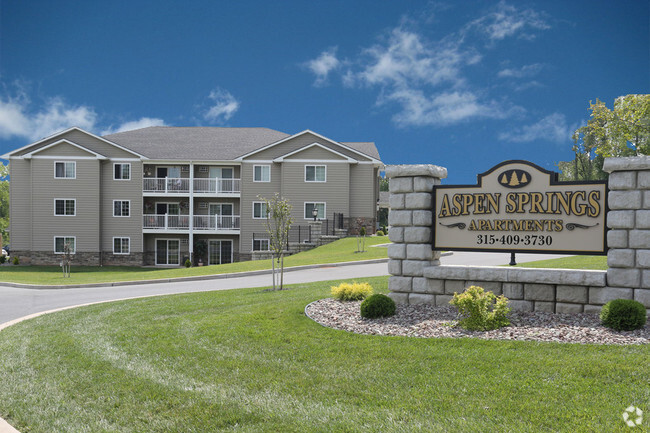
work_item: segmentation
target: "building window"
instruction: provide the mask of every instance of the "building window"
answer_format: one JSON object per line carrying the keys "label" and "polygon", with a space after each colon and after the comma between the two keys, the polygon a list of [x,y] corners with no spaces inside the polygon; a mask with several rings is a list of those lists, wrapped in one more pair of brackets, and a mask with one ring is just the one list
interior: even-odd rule
{"label": "building window", "polygon": [[315,208],[317,211],[317,219],[325,219],[326,211],[326,203],[322,202],[316,202],[314,203],[305,203],[305,208],[304,206],[305,211],[304,218],[307,219],[313,219],[314,217],[313,212]]}
{"label": "building window", "polygon": [[54,177],[58,179],[76,179],[76,162],[72,161],[68,162],[55,162],[55,172]]}
{"label": "building window", "polygon": [[269,247],[270,243],[269,244],[269,239],[253,239],[253,251],[269,251]]}
{"label": "building window", "polygon": [[267,211],[267,204],[264,202],[253,202],[253,218],[256,219],[264,219],[268,218]]}
{"label": "building window", "polygon": [[114,216],[117,217],[129,217],[130,215],[130,201],[128,200],[114,200],[113,202],[114,212]]}
{"label": "building window", "polygon": [[270,182],[270,165],[255,165],[254,168],[254,182]]}
{"label": "building window", "polygon": [[70,253],[75,255],[76,249],[76,237],[72,236],[64,236],[60,237],[54,237],[54,254],[65,254],[65,245],[69,243],[70,249]]}
{"label": "building window", "polygon": [[326,165],[305,165],[305,182],[326,182]]}
{"label": "building window", "polygon": [[125,255],[130,253],[130,237],[113,237],[113,254],[118,254]]}
{"label": "building window", "polygon": [[130,180],[131,164],[129,163],[115,163],[114,166],[114,180]]}
{"label": "building window", "polygon": [[76,199],[55,199],[54,205],[55,209],[54,212],[56,216],[76,216]]}

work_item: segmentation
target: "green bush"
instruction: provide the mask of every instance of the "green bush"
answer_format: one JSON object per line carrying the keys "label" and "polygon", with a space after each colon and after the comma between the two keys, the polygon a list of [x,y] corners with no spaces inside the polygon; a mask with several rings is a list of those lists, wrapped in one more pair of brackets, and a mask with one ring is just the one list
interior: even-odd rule
{"label": "green bush", "polygon": [[6,262],[7,258],[6,256],[2,255],[0,255],[0,264],[4,264]]}
{"label": "green bush", "polygon": [[646,322],[646,310],[642,303],[635,300],[625,299],[617,299],[609,302],[602,307],[600,314],[600,318],[603,325],[618,331],[629,331],[642,328]]}
{"label": "green bush", "polygon": [[373,293],[373,289],[371,285],[367,283],[358,283],[341,283],[340,285],[331,287],[331,293],[333,297],[341,301],[352,301],[365,299]]}
{"label": "green bush", "polygon": [[376,233],[376,236],[383,236],[385,235],[383,231],[382,230],[378,230]]}
{"label": "green bush", "polygon": [[13,265],[19,265],[19,259],[16,255],[13,259]]}
{"label": "green bush", "polygon": [[370,296],[361,303],[360,310],[361,317],[370,318],[389,317],[394,315],[396,310],[395,302],[387,296],[382,294],[375,294]]}
{"label": "green bush", "polygon": [[188,259],[186,259],[184,263],[184,264],[186,268],[190,268],[191,266],[191,261]]}
{"label": "green bush", "polygon": [[461,294],[455,293],[449,304],[456,306],[462,317],[459,321],[459,325],[467,330],[478,331],[484,331],[496,329],[511,324],[506,317],[510,310],[507,306],[509,300],[503,295],[498,297],[490,291],[485,292],[483,288],[478,286],[471,286]]}

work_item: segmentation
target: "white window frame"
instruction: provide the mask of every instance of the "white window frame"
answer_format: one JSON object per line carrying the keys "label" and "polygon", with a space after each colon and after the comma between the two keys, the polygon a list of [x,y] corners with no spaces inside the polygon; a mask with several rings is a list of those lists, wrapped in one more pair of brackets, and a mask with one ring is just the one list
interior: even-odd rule
{"label": "white window frame", "polygon": [[[256,205],[265,206],[267,206],[266,202],[255,201],[253,202],[252,203],[252,218],[255,219],[268,219],[268,210],[267,208],[265,213],[264,211],[265,216],[257,217],[255,215],[255,211]],[[261,210],[265,210],[262,207]]]}
{"label": "white window frame", "polygon": [[[262,238],[264,239],[252,239],[252,251],[270,251],[270,239],[266,238]],[[255,249],[255,242],[266,242],[266,249]]]}
{"label": "white window frame", "polygon": [[[325,183],[327,180],[327,165],[319,164],[306,164],[304,167],[304,176],[305,182],[316,183]],[[309,167],[314,167],[314,180],[309,180],[307,177],[307,168]],[[317,177],[317,168],[319,167],[323,167],[324,169],[324,179],[322,180],[318,180]]]}
{"label": "white window frame", "polygon": [[[113,243],[112,241],[113,247],[113,254],[116,255],[129,255],[130,253],[130,237],[113,237]],[[116,239],[120,239],[120,252],[116,252],[115,247],[115,243]],[[126,252],[122,251],[123,244],[121,243],[126,239],[127,241],[127,250]]]}
{"label": "white window frame", "polygon": [[327,206],[326,202],[304,202],[303,211],[303,215],[305,220],[313,220],[313,216],[310,214],[308,218],[306,208],[308,204],[317,205],[322,204],[323,206],[323,217],[317,216],[317,220],[320,219],[326,219],[327,211]]}
{"label": "white window frame", "polygon": [[[113,180],[124,181],[130,181],[131,179],[131,172],[132,174],[131,167],[131,163],[114,163],[113,166]],[[117,165],[122,166],[129,166],[128,171],[129,175],[128,178],[117,178],[115,174],[115,170]],[[120,169],[120,174],[123,175],[123,168]]]}
{"label": "white window frame", "polygon": [[70,254],[76,254],[76,236],[54,236],[53,242],[53,246],[54,254],[61,254],[61,255],[65,254],[64,251],[57,252],[56,247],[56,240],[62,238],[63,240],[64,246],[65,244],[67,239],[73,239],[74,246],[73,250]]}
{"label": "white window frame", "polygon": [[[70,198],[55,198],[54,201],[54,216],[76,216],[76,199]],[[64,213],[62,214],[57,214],[57,201],[63,201],[64,203]],[[65,213],[67,210],[67,202],[71,200],[74,204],[73,214],[69,214]]]}
{"label": "white window frame", "polygon": [[[131,215],[130,211],[131,209],[131,201],[129,200],[113,200],[113,207],[112,205],[113,211],[113,217],[126,218],[130,217]],[[123,215],[123,207],[122,205],[120,206],[121,214],[116,216],[115,211],[115,203],[118,202],[122,203],[127,202],[128,204],[128,215]]]}
{"label": "white window frame", "polygon": [[[57,179],[76,179],[76,161],[55,161],[54,164],[54,178]],[[64,176],[62,177],[57,176],[57,172],[56,168],[57,164],[64,164]],[[72,164],[74,168],[74,176],[70,177],[66,176],[67,172],[67,167],[66,169],[67,164]]]}
{"label": "white window frame", "polygon": [[[271,166],[269,165],[254,165],[253,168],[253,181],[256,182],[263,182],[267,183],[271,181]],[[259,166],[260,170],[261,177],[260,180],[256,179],[256,170]],[[265,167],[268,171],[268,179],[264,180],[264,171]]]}

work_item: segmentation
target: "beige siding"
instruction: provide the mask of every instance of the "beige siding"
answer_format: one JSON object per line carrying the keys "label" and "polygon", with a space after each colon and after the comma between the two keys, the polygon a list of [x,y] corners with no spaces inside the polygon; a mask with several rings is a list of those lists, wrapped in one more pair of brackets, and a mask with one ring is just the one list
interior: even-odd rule
{"label": "beige siding", "polygon": [[133,153],[122,150],[104,141],[80,131],[74,130],[63,134],[59,134],[39,144],[27,148],[20,152],[20,156],[46,146],[63,139],[70,141],[87,148],[106,157],[115,158],[136,158],[137,156]]}
{"label": "beige siding", "polygon": [[[356,153],[311,134],[305,134],[277,145],[252,155],[246,159],[255,160],[270,160],[290,153],[296,150],[314,143],[318,143],[326,147],[334,150],[345,155],[358,160],[369,161],[369,158],[366,158]],[[332,159],[331,153],[327,159]]]}
{"label": "beige siding", "polygon": [[[121,162],[117,161],[103,161],[101,165],[102,172],[101,187],[101,230],[102,234],[101,245],[101,251],[113,252],[113,237],[130,237],[130,253],[143,252],[142,229],[143,199],[142,194],[142,163],[138,161]],[[114,180],[114,163],[131,163],[131,180]],[[113,217],[113,200],[130,200],[130,217]]]}
{"label": "beige siding", "polygon": [[296,153],[286,158],[291,160],[295,159],[322,160],[340,160],[345,161],[345,158],[334,153],[326,149],[319,147],[315,146],[310,148]]}
{"label": "beige siding", "polygon": [[63,142],[46,149],[38,152],[33,156],[36,158],[44,156],[71,157],[95,157],[95,155],[87,151],[64,142]]}
{"label": "beige siding", "polygon": [[240,201],[241,228],[240,245],[239,250],[243,253],[249,253],[252,248],[252,239],[253,233],[265,233],[264,220],[256,219],[252,219],[253,205],[253,201],[259,201],[258,195],[270,199],[277,192],[284,196],[282,189],[282,173],[281,164],[277,164],[271,163],[271,182],[253,182],[253,167],[258,164],[243,162],[241,168],[241,203]]}
{"label": "beige siding", "polygon": [[10,223],[11,246],[13,250],[31,250],[32,220],[31,179],[31,161],[19,159],[10,159]]}
{"label": "beige siding", "polygon": [[285,162],[283,166],[282,190],[284,195],[289,198],[293,207],[293,215],[295,224],[303,225],[307,223],[304,213],[305,202],[326,202],[326,218],[332,219],[333,213],[342,213],[349,216],[349,169],[349,163],[332,163],[326,164],[326,182],[305,182],[305,166],[309,163]]}
{"label": "beige siding", "polygon": [[350,172],[350,214],[345,216],[356,217],[374,217],[376,213],[377,191],[377,186],[376,170],[371,164],[359,164],[351,167]]}
{"label": "beige siding", "polygon": [[[98,160],[76,160],[76,179],[54,179],[54,160],[46,159],[33,159],[32,164],[32,200],[33,212],[32,231],[33,235],[32,244],[32,251],[54,251],[54,236],[76,236],[76,251],[81,252],[99,252],[99,198],[100,164]],[[76,199],[76,216],[54,216],[54,198]]]}

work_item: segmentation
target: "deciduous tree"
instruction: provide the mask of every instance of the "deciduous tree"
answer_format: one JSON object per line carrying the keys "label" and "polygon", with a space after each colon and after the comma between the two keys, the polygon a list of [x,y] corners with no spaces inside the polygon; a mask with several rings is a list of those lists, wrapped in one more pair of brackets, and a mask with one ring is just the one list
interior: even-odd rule
{"label": "deciduous tree", "polygon": [[[272,270],[273,290],[283,290],[283,259],[288,241],[289,231],[293,222],[291,215],[292,206],[287,199],[283,199],[277,192],[275,195],[270,199],[258,196],[259,199],[266,203],[266,215],[265,226],[269,239],[269,248],[272,253]],[[279,270],[279,281],[275,282],[278,276],[276,272],[276,260]]]}

